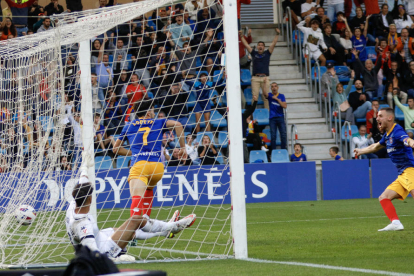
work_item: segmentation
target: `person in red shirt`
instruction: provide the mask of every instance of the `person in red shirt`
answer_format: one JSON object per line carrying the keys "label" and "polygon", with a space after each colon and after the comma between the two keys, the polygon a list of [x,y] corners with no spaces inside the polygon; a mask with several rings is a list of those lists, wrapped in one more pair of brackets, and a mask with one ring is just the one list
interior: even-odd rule
{"label": "person in red shirt", "polygon": [[[247,64],[248,62],[248,55],[246,54],[245,47],[241,41],[241,38],[239,34],[239,53],[240,65],[243,66]],[[248,44],[250,44],[252,43],[251,30],[249,27],[248,34],[248,35],[244,37]]]}
{"label": "person in red shirt", "polygon": [[145,88],[142,84],[139,83],[139,78],[137,74],[132,74],[131,77],[131,82],[127,87],[125,92],[128,98],[128,105],[132,105],[137,102],[144,98],[147,98],[147,92]]}
{"label": "person in red shirt", "polygon": [[366,122],[367,134],[370,134],[372,129],[373,125],[374,118],[376,118],[378,114],[379,107],[379,103],[378,100],[373,100],[372,103],[372,108],[368,113],[367,111],[366,118]]}

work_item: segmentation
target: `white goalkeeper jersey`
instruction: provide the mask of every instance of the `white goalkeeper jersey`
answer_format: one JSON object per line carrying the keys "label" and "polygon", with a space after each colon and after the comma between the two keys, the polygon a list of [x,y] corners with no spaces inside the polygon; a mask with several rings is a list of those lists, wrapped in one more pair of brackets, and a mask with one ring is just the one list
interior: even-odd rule
{"label": "white goalkeeper jersey", "polygon": [[76,206],[76,202],[73,200],[70,204],[66,212],[66,219],[65,219],[67,231],[71,242],[74,245],[81,244],[89,247],[93,251],[99,251],[97,244],[99,244],[99,229],[95,220],[92,215],[88,214],[76,214],[75,211]]}

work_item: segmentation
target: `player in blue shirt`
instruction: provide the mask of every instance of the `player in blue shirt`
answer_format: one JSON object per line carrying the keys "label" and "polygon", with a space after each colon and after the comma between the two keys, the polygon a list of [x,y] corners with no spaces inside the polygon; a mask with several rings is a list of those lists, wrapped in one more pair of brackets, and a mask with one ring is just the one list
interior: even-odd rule
{"label": "player in blue shirt", "polygon": [[[134,110],[137,110],[136,115],[136,119],[125,125],[118,139],[115,144],[113,152],[119,155],[132,156],[131,161],[131,167],[128,179],[132,200],[130,212],[131,216],[144,214],[150,216],[153,198],[153,189],[163,176],[164,170],[164,165],[161,159],[161,153],[163,130],[170,128],[174,128],[180,144],[180,155],[185,150],[185,146],[183,130],[181,123],[173,120],[161,119],[154,119],[155,115],[151,101],[140,101],[135,104]],[[128,139],[130,146],[130,150],[121,147],[125,140]]]}
{"label": "player in blue shirt", "polygon": [[385,132],[382,138],[379,142],[362,149],[357,148],[354,151],[357,156],[365,154],[373,153],[385,147],[387,148],[387,151],[391,160],[397,168],[399,175],[397,179],[386,188],[384,192],[380,195],[379,200],[385,213],[391,222],[388,226],[377,231],[394,231],[403,230],[404,228],[398,217],[395,209],[391,201],[394,199],[404,200],[410,193],[414,197],[414,159],[413,154],[414,140],[409,137],[402,127],[394,122],[394,111],[390,108],[382,108],[378,113],[377,118],[378,126],[380,130]]}
{"label": "player in blue shirt", "polygon": [[292,162],[300,162],[307,161],[306,156],[306,155],[302,153],[302,145],[299,143],[295,143],[294,148],[294,154],[292,154],[290,158]]}

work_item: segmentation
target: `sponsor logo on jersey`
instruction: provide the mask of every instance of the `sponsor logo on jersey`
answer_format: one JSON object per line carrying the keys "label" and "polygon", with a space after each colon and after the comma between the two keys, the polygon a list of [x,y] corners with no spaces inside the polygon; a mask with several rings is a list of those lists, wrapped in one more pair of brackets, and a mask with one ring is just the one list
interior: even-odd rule
{"label": "sponsor logo on jersey", "polygon": [[389,139],[390,144],[394,143],[393,142],[393,140],[391,136]]}
{"label": "sponsor logo on jersey", "polygon": [[397,150],[393,147],[391,148],[387,149],[387,153],[393,152]]}
{"label": "sponsor logo on jersey", "polygon": [[81,226],[81,230],[85,235],[87,233],[87,229],[84,225],[82,228]]}

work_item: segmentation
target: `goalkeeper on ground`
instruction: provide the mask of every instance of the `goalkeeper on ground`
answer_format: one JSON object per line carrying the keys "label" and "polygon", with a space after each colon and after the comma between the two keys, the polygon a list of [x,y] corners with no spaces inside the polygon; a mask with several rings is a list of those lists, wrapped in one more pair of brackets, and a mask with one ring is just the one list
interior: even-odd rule
{"label": "goalkeeper on ground", "polygon": [[92,197],[93,187],[88,179],[87,172],[88,167],[93,166],[92,158],[88,153],[84,152],[82,165],[80,169],[81,173],[79,182],[75,187],[72,193],[74,199],[70,204],[66,214],[66,224],[67,230],[70,240],[73,245],[81,244],[88,247],[93,251],[98,251],[102,253],[107,253],[109,257],[113,258],[117,261],[135,261],[134,257],[124,254],[129,241],[133,239],[146,239],[157,236],[169,236],[170,233],[175,234],[190,226],[194,223],[196,216],[192,214],[176,222],[174,218],[167,222],[151,219],[145,215],[143,216],[135,215],[126,220],[119,228],[107,228],[100,231],[95,220],[91,214],[89,214]]}

